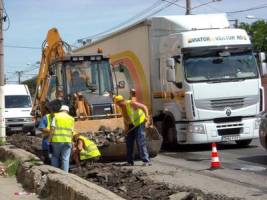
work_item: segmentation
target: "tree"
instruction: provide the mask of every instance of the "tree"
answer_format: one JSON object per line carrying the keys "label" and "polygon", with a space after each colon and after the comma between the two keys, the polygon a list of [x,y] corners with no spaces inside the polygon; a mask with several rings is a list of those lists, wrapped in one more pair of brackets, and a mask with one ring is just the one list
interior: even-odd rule
{"label": "tree", "polygon": [[26,84],[28,86],[29,90],[30,93],[33,98],[35,92],[36,86],[36,77],[33,77],[33,78],[23,81],[22,84]]}
{"label": "tree", "polygon": [[239,27],[240,28],[245,29],[248,33],[250,35],[253,46],[255,51],[267,53],[267,22],[263,20],[259,20],[251,24],[245,23],[241,23]]}

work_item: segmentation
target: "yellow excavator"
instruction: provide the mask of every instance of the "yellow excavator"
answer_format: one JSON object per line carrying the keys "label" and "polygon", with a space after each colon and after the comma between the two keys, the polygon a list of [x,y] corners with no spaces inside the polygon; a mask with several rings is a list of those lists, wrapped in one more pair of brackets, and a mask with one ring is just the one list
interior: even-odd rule
{"label": "yellow excavator", "polygon": [[[112,95],[115,94],[114,90],[117,86],[114,83],[116,79],[113,75],[111,66],[108,58],[99,49],[95,54],[85,55],[80,55],[71,53],[71,49],[69,45],[62,40],[56,28],[53,28],[48,31],[46,40],[43,44],[42,54],[38,76],[36,82],[36,88],[35,95],[33,99],[33,112],[37,119],[41,117],[44,113],[46,103],[55,99],[61,99],[64,103],[70,107],[70,113],[75,119],[75,131],[87,134],[89,138],[93,138],[99,141],[96,143],[101,144],[100,150],[104,159],[109,160],[117,160],[126,158],[126,146],[121,135],[119,136],[124,128],[123,120],[120,114],[116,111],[116,107],[112,99]],[[155,129],[147,129],[146,134],[148,149],[151,157],[156,156],[160,149],[162,141],[161,137]]]}

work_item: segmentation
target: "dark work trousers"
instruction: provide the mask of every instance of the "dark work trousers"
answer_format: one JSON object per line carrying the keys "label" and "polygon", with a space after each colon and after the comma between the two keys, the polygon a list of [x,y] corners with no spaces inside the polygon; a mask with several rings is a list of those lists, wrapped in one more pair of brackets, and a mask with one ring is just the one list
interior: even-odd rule
{"label": "dark work trousers", "polygon": [[128,163],[133,165],[134,163],[134,143],[136,140],[138,148],[140,157],[141,158],[143,162],[150,162],[149,157],[148,151],[146,146],[145,135],[145,124],[143,123],[138,126],[134,128],[133,128],[134,126],[133,125],[129,125],[129,130],[132,130],[127,134],[126,138],[127,152],[127,161]]}

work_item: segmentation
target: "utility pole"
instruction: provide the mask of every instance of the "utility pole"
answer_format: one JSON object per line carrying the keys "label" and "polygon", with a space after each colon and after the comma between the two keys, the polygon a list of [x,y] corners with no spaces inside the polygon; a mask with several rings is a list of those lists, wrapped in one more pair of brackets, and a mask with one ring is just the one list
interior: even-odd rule
{"label": "utility pole", "polygon": [[5,106],[4,89],[5,80],[4,69],[4,57],[3,40],[4,40],[3,35],[3,23],[4,19],[3,12],[3,0],[0,0],[0,144],[1,144],[5,143],[6,139],[6,135],[5,118],[4,114],[5,112]]}
{"label": "utility pole", "polygon": [[186,13],[184,14],[189,15],[193,14],[191,12],[192,8],[191,4],[192,6],[191,2],[192,4],[191,0],[186,0]]}
{"label": "utility pole", "polygon": [[21,78],[23,71],[16,71],[16,72],[18,75],[18,82],[20,85],[21,81]]}

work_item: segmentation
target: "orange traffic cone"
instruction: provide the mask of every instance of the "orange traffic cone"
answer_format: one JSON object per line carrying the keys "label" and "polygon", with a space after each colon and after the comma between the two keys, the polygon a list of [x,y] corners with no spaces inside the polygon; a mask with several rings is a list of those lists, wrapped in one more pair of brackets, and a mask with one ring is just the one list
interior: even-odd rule
{"label": "orange traffic cone", "polygon": [[221,163],[220,163],[217,150],[216,143],[212,143],[212,148],[211,159],[212,157],[211,165],[210,169],[216,169],[221,168]]}

